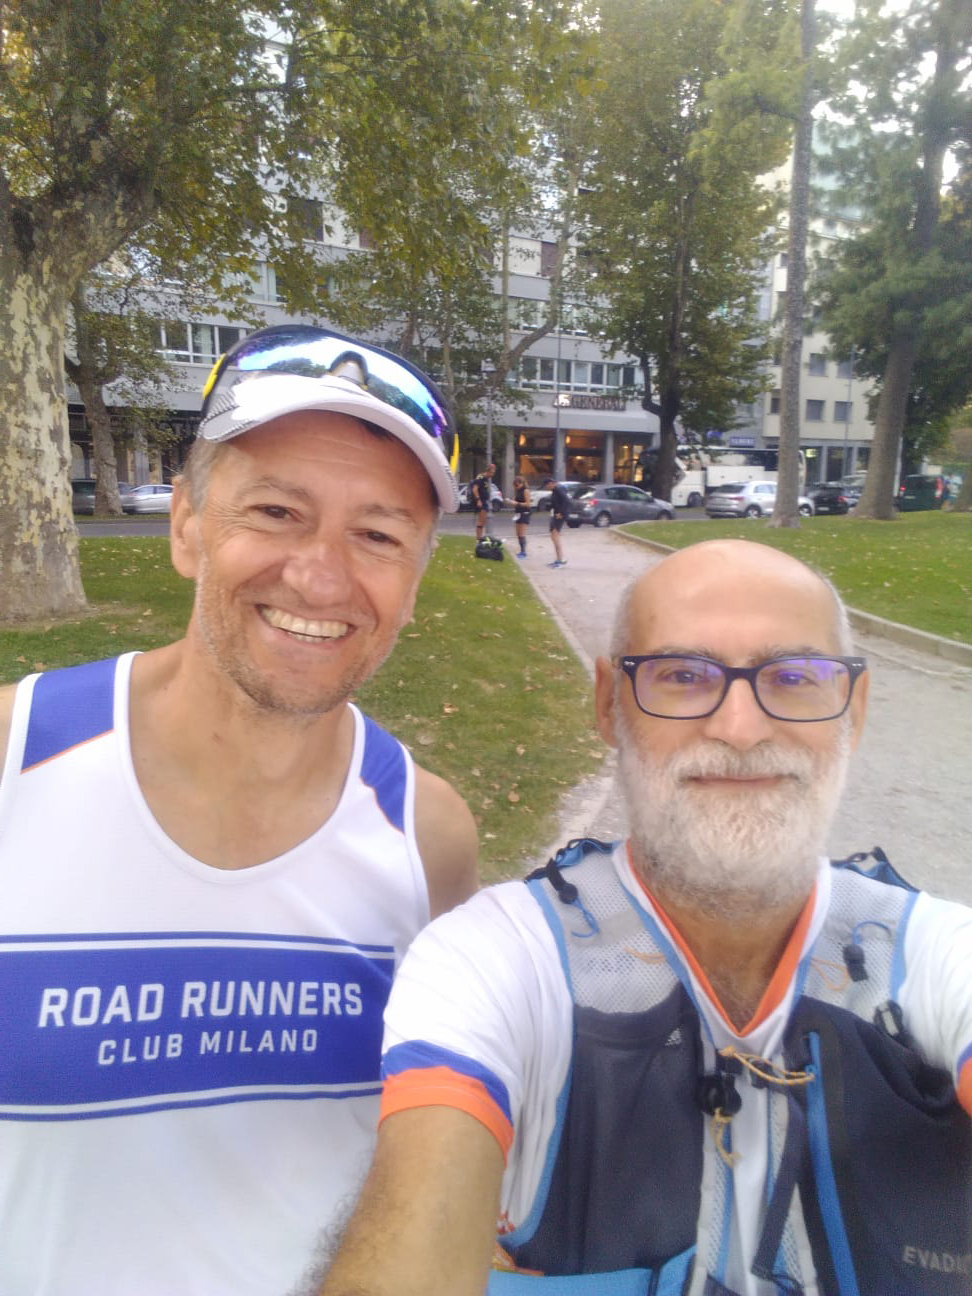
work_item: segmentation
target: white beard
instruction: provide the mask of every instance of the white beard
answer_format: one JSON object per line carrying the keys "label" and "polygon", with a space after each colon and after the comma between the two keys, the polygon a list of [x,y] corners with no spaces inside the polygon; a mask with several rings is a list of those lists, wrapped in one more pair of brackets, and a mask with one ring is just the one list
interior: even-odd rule
{"label": "white beard", "polygon": [[[650,752],[641,752],[618,707],[619,777],[628,814],[633,857],[647,884],[700,912],[715,916],[789,907],[806,898],[812,889],[824,843],[842,794],[850,753],[850,724],[842,721],[829,750],[817,751],[767,743],[743,753],[717,740],[701,740],[659,763]],[[701,776],[757,777],[777,774],[786,776],[782,785],[745,794],[695,786],[688,779]]]}

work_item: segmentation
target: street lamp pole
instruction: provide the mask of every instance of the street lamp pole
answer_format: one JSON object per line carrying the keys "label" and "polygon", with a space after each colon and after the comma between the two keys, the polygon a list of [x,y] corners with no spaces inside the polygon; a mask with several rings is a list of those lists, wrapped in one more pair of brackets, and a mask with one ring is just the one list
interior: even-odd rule
{"label": "street lamp pole", "polygon": [[487,412],[486,435],[486,466],[493,462],[492,445],[493,423],[493,376],[496,368],[489,362],[485,361],[481,365],[481,371],[487,383]]}
{"label": "street lamp pole", "polygon": [[554,395],[555,417],[555,432],[553,462],[553,468],[554,476],[558,478],[566,476],[566,467],[561,440],[561,407],[560,384],[562,349],[562,324],[563,304],[558,284],[557,315],[556,325],[557,333],[557,346],[555,364]]}
{"label": "street lamp pole", "polygon": [[854,356],[854,350],[852,346],[850,354],[847,387],[847,396],[845,404],[844,439],[842,465],[842,476],[846,478],[849,474],[848,460],[849,440],[849,427],[851,415],[851,403]]}

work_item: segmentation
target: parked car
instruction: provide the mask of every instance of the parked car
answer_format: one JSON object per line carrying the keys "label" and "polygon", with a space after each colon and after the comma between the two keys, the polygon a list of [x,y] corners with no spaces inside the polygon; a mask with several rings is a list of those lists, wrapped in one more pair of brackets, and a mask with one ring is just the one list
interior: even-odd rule
{"label": "parked car", "polygon": [[[79,514],[94,514],[96,479],[92,478],[72,479],[72,504],[73,512]],[[128,482],[118,481],[119,500],[123,511],[129,513],[135,511],[132,505],[133,488]]]}
{"label": "parked car", "polygon": [[674,516],[673,506],[667,501],[655,499],[652,495],[635,486],[597,483],[585,486],[576,497],[576,513],[572,512],[567,519],[568,526],[577,527],[584,523],[590,523],[598,527],[638,520],[672,520]]}
{"label": "parked car", "polygon": [[[755,518],[771,515],[775,506],[777,486],[775,481],[749,481],[724,484],[714,488],[706,497],[705,509],[709,517],[738,517]],[[801,495],[798,499],[798,509],[802,516],[813,516],[814,507],[810,497]]]}
{"label": "parked car", "polygon": [[859,501],[863,492],[865,478],[865,474],[854,474],[847,477],[841,478],[839,483],[847,499],[850,508],[854,508]]}
{"label": "parked car", "polygon": [[136,513],[170,513],[171,505],[173,489],[170,484],[154,484],[150,483],[136,487],[131,491],[126,511]]}
{"label": "parked car", "polygon": [[[552,489],[543,488],[536,491],[530,491],[534,509],[549,512],[551,507],[550,498],[552,494]],[[588,489],[590,483],[569,480],[558,483],[567,490],[568,495],[574,500],[581,491]]]}
{"label": "parked car", "polygon": [[[465,483],[459,487],[459,511],[472,511],[476,508],[470,494],[471,483]],[[491,508],[493,512],[498,512],[503,506],[504,499],[502,491],[491,480],[490,485],[490,494]]]}
{"label": "parked car", "polygon": [[913,474],[906,477],[901,485],[895,502],[901,511],[911,511],[941,509],[945,495],[944,480],[940,475]]}
{"label": "parked car", "polygon": [[[842,482],[831,482],[819,483],[809,488],[807,493],[813,505],[814,514],[846,514],[852,505],[850,497]],[[858,502],[855,497],[854,503]]]}
{"label": "parked car", "polygon": [[72,479],[71,485],[72,489],[72,509],[75,514],[94,514],[94,507],[96,482],[94,478]]}

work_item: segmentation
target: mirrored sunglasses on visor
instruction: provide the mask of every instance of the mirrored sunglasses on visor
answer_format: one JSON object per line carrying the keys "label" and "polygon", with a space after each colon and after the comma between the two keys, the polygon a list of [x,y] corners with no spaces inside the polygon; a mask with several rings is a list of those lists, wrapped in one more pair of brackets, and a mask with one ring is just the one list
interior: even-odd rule
{"label": "mirrored sunglasses on visor", "polygon": [[354,338],[327,329],[304,325],[284,325],[257,331],[239,342],[216,361],[204,388],[199,437],[221,442],[285,414],[310,409],[330,410],[371,422],[397,437],[420,459],[435,487],[442,508],[453,512],[459,506],[455,472],[458,456],[458,439],[443,397],[429,378],[401,357]]}

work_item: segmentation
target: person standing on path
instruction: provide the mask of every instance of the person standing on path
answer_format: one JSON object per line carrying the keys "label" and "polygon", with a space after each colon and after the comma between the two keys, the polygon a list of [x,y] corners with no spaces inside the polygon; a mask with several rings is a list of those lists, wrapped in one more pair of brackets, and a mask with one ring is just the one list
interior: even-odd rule
{"label": "person standing on path", "polygon": [[517,475],[514,479],[514,498],[510,501],[514,506],[515,510],[513,519],[519,548],[517,558],[525,559],[527,555],[526,537],[532,511],[530,490],[523,475]]}
{"label": "person standing on path", "polygon": [[470,494],[476,509],[476,537],[477,541],[483,538],[486,533],[489,514],[491,506],[491,497],[492,479],[496,470],[495,463],[491,463],[472,482],[470,488]]}
{"label": "person standing on path", "polygon": [[563,552],[561,535],[569,512],[570,501],[565,487],[550,476],[543,484],[552,486],[550,501],[550,535],[556,555],[555,561],[548,565],[554,568],[563,567],[567,565]]}

